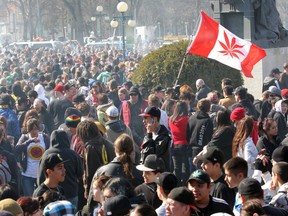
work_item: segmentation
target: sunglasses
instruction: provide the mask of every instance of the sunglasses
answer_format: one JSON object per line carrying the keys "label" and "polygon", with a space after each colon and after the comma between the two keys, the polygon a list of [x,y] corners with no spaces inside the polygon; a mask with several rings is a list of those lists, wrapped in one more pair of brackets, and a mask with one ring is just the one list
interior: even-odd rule
{"label": "sunglasses", "polygon": [[131,93],[130,96],[137,96],[137,94],[135,93]]}

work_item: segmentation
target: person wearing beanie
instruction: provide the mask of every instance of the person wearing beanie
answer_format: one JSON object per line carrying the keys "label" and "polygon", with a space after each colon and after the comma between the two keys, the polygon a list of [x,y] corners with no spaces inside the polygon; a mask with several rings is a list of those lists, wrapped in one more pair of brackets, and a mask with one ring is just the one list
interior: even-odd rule
{"label": "person wearing beanie", "polygon": [[131,130],[133,135],[133,139],[139,147],[142,143],[144,136],[144,127],[142,119],[139,115],[139,114],[143,113],[145,109],[148,105],[148,102],[145,100],[143,100],[140,94],[139,90],[137,86],[133,86],[130,88],[129,95],[129,100],[125,101],[123,101],[122,106],[121,118],[122,118],[126,126],[130,127]]}
{"label": "person wearing beanie", "polygon": [[11,213],[14,216],[21,216],[23,215],[23,211],[20,206],[15,200],[8,198],[6,199],[4,199],[0,201],[0,210],[4,210]]}
{"label": "person wearing beanie", "polygon": [[[76,130],[77,126],[81,121],[81,116],[73,114],[69,116],[65,119],[65,124],[67,127],[68,132],[70,132],[72,136],[71,139],[70,144],[71,142],[70,148],[75,151],[76,151],[80,156],[83,149],[83,147],[80,142],[76,135]],[[68,136],[69,138],[69,135]]]}
{"label": "person wearing beanie", "polygon": [[[239,126],[240,122],[246,115],[246,109],[243,107],[236,107],[231,113],[230,118],[236,128]],[[250,135],[250,136],[255,144],[256,143],[258,142],[258,123],[259,122],[255,121],[253,123],[253,129]]]}
{"label": "person wearing beanie", "polygon": [[[67,135],[65,131],[61,130],[54,130],[51,135],[50,143],[51,147],[47,150],[45,152],[42,157],[44,161],[50,154],[59,154],[63,161],[67,161],[65,165],[66,172],[64,181],[58,184],[64,189],[65,197],[77,207],[78,199],[78,184],[80,178],[81,180],[83,173],[83,168],[81,159],[79,155],[74,151],[70,149],[70,143]],[[37,183],[39,186],[44,181],[45,163],[41,162],[38,170]],[[73,126],[75,126],[75,122],[79,121],[76,116],[72,116],[69,118],[74,119]]]}

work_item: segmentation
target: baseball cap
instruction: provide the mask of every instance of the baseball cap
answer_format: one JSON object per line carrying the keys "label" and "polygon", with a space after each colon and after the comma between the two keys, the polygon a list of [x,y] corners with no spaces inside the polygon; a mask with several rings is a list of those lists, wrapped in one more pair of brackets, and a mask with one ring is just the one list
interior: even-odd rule
{"label": "baseball cap", "polygon": [[273,152],[272,156],[272,160],[276,162],[287,162],[288,164],[288,146],[280,146],[276,148]]}
{"label": "baseball cap", "polygon": [[244,178],[240,183],[238,189],[239,194],[244,195],[250,195],[256,193],[262,192],[261,184],[255,179],[251,178]]}
{"label": "baseball cap", "polygon": [[172,189],[168,197],[169,198],[176,201],[183,203],[192,207],[192,205],[195,205],[195,199],[193,193],[185,187],[179,187]]}
{"label": "baseball cap", "polygon": [[210,183],[211,181],[209,175],[204,171],[200,169],[199,169],[195,171],[190,175],[190,176],[187,182],[189,182],[193,180],[194,180],[200,183]]}
{"label": "baseball cap", "polygon": [[213,163],[220,163],[220,165],[223,165],[224,160],[223,157],[224,157],[222,151],[219,149],[215,147],[208,147],[206,153],[205,151],[203,155],[199,157],[199,160],[212,162]]}
{"label": "baseball cap", "polygon": [[54,89],[54,91],[58,91],[62,93],[63,95],[65,92],[65,86],[62,84],[58,84]]}
{"label": "baseball cap", "polygon": [[155,87],[154,90],[156,92],[165,91],[165,89],[161,86],[159,85]]}
{"label": "baseball cap", "polygon": [[240,86],[238,87],[234,90],[234,94],[237,95],[243,95],[247,94],[247,88]]}
{"label": "baseball cap", "polygon": [[282,93],[280,89],[275,86],[270,86],[268,90],[270,93],[270,95],[276,95],[280,97],[281,97]]}
{"label": "baseball cap", "polygon": [[65,161],[61,158],[60,154],[52,153],[50,154],[48,154],[42,161],[45,169],[53,169],[56,165],[67,162],[69,160],[65,160]]}
{"label": "baseball cap", "polygon": [[270,71],[277,74],[283,73],[277,68],[274,68]]}
{"label": "baseball cap", "polygon": [[176,176],[172,173],[168,172],[164,172],[160,174],[159,177],[156,178],[155,181],[156,184],[162,187],[165,194],[169,194],[172,189],[176,187],[177,187],[178,180]]}
{"label": "baseball cap", "polygon": [[119,115],[118,109],[114,106],[113,105],[111,106],[106,110],[106,114],[111,117],[118,117]]}
{"label": "baseball cap", "polygon": [[139,88],[136,86],[132,86],[129,91],[129,95],[134,94],[140,95]]}
{"label": "baseball cap", "polygon": [[136,166],[137,169],[141,171],[153,171],[164,172],[165,168],[165,165],[163,159],[158,157],[156,154],[149,154],[145,159],[144,164],[139,164],[141,165]]}
{"label": "baseball cap", "polygon": [[126,196],[122,195],[120,195],[113,197],[109,198],[105,201],[104,208],[104,216],[122,216],[128,214],[132,208],[128,198]]}
{"label": "baseball cap", "polygon": [[144,117],[149,117],[151,116],[160,118],[161,116],[161,111],[157,108],[152,106],[148,106],[144,111],[145,112],[138,115]]}

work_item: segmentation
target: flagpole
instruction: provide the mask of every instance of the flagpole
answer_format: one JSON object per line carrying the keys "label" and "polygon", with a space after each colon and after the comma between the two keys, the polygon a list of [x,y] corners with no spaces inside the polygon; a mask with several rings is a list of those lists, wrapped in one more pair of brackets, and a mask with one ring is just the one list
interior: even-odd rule
{"label": "flagpole", "polygon": [[177,78],[175,82],[174,87],[177,86],[181,73],[185,62],[187,56],[187,52],[185,52],[185,54],[182,60],[182,61],[178,74]]}
{"label": "flagpole", "polygon": [[[180,67],[177,78],[175,82],[174,87],[176,87],[176,85],[177,85],[180,78],[181,73],[186,59],[189,49],[189,48],[192,44],[193,40],[193,38],[185,53]],[[201,16],[199,15],[197,20],[196,23],[195,27],[192,33],[192,39],[194,34],[195,36],[196,29],[196,25],[197,27],[200,21]]]}

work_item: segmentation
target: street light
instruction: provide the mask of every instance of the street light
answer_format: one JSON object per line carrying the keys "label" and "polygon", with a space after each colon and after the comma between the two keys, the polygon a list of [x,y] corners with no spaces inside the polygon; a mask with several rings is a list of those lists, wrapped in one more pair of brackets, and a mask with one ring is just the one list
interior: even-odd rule
{"label": "street light", "polygon": [[[103,6],[99,5],[101,6],[97,6],[96,9],[96,13],[91,17],[91,21],[95,22],[96,20],[97,20],[97,23],[98,24],[96,24],[98,28],[95,30],[97,30],[97,34],[101,39],[102,37],[102,26],[101,17],[106,15],[101,13],[104,11]],[[98,20],[97,19],[98,16],[99,19]],[[98,30],[99,28],[99,32]]]}
{"label": "street light", "polygon": [[122,30],[122,44],[123,52],[124,60],[126,56],[125,37],[125,20],[129,18],[128,22],[128,26],[133,27],[137,26],[136,25],[136,21],[135,20],[131,20],[132,16],[128,16],[124,14],[128,11],[128,5],[127,3],[122,1],[117,4],[117,11],[121,13],[121,16],[117,17],[118,16],[114,16],[113,19],[110,24],[112,28],[117,28],[119,24],[117,20],[115,19],[119,19],[121,20]]}

